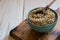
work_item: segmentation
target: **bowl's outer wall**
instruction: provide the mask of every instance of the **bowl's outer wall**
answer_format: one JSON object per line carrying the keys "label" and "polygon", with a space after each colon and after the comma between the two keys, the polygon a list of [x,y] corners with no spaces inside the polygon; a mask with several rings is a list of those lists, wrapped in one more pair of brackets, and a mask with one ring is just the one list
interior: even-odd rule
{"label": "bowl's outer wall", "polygon": [[39,27],[35,26],[30,23],[29,24],[31,28],[38,32],[39,32],[43,33],[41,32],[46,33],[50,31],[55,27],[56,23],[55,21],[55,23],[49,26],[43,27]]}

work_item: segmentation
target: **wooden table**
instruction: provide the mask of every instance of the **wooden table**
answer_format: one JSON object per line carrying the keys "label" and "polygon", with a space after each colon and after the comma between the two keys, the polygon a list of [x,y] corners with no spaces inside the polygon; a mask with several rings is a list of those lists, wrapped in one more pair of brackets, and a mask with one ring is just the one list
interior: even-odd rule
{"label": "wooden table", "polygon": [[50,31],[52,32],[46,33],[40,33],[35,31],[31,29],[26,20],[25,20],[21,23],[19,24],[21,25],[19,25],[15,28],[12,30],[11,30],[10,34],[14,39],[19,40],[60,40],[60,39],[55,39],[57,38],[57,34],[55,30]]}

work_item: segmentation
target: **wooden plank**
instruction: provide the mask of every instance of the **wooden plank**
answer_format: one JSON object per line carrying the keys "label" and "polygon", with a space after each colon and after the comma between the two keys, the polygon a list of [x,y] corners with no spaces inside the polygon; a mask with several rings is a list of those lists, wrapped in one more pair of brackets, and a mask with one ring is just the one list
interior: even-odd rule
{"label": "wooden plank", "polygon": [[1,0],[0,3],[0,36],[1,36],[0,40],[4,40],[8,29],[9,19],[8,10],[7,5],[8,7],[8,1],[6,0]]}
{"label": "wooden plank", "polygon": [[[8,34],[10,31],[11,30],[17,26],[18,24],[19,26],[19,24],[22,20],[23,7],[23,0],[9,0],[9,4],[10,12],[10,20],[9,29]],[[9,38],[9,40],[13,40],[11,39]]]}
{"label": "wooden plank", "polygon": [[9,29],[12,29],[16,27],[14,26],[16,26],[22,21],[22,17],[23,7],[23,0],[9,0],[10,5],[9,3],[10,13],[10,23],[9,27],[10,25]]}
{"label": "wooden plank", "polygon": [[[9,32],[10,32],[10,30],[11,30],[22,21],[22,11],[23,11],[23,8],[22,8],[23,7],[23,0],[2,0],[0,1],[0,35],[1,37],[0,37],[0,40],[10,40],[8,38],[9,37]],[[10,39],[11,40],[11,39]]]}

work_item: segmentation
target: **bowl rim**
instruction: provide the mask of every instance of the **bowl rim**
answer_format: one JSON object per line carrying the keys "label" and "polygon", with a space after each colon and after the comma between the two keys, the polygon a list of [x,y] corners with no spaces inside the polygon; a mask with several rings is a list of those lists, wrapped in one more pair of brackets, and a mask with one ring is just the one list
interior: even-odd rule
{"label": "bowl rim", "polygon": [[[56,16],[54,17],[56,18],[54,22],[48,25],[43,25],[45,26],[44,27],[50,26],[57,22],[58,16],[57,11],[56,13],[53,9],[49,8],[52,12],[53,11]],[[27,20],[29,24],[30,22],[30,24],[38,27],[40,27],[39,26],[39,25],[32,24],[29,19],[29,15],[31,11],[32,13],[32,11],[37,9],[40,8],[45,8],[43,7],[38,7],[36,8],[35,8],[29,11],[28,13],[28,17]],[[40,26],[41,27],[43,27],[43,26]]]}

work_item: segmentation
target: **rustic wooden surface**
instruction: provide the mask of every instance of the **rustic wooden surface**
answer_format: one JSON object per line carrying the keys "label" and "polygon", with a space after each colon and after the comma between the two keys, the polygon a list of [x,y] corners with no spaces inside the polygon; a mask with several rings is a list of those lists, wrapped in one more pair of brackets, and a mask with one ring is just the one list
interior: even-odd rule
{"label": "rustic wooden surface", "polygon": [[[48,33],[40,33],[35,31],[31,29],[27,22],[28,21],[23,21],[22,24],[21,22],[19,26],[18,26],[10,32],[10,34],[14,39],[19,40],[55,40],[57,38],[58,34],[58,32],[57,34],[55,30],[54,30]],[[60,39],[59,38],[59,40],[60,40]]]}

